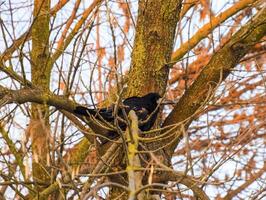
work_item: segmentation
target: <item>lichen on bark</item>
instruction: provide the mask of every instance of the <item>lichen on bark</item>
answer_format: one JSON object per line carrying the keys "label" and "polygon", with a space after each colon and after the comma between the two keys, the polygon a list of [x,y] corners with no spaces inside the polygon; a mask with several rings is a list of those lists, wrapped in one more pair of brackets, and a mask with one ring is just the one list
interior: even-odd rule
{"label": "lichen on bark", "polygon": [[166,87],[169,70],[167,64],[170,60],[174,41],[174,37],[177,23],[179,18],[179,14],[181,6],[181,1],[179,0],[160,1],[156,0],[150,1],[139,1],[139,7],[134,46],[132,54],[132,59],[130,71],[128,77],[128,81],[127,96],[143,95],[149,92],[158,92],[163,95]]}

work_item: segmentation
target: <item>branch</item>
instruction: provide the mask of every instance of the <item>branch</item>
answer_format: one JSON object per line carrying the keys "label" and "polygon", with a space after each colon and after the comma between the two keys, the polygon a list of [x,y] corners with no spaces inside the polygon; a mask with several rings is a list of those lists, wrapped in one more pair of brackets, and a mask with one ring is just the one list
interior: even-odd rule
{"label": "branch", "polygon": [[252,176],[241,185],[237,188],[229,192],[223,199],[226,200],[230,200],[238,194],[244,190],[249,186],[256,180],[264,174],[266,169],[266,162],[265,160],[264,165],[257,173],[250,175]]}
{"label": "branch", "polygon": [[3,138],[7,144],[8,147],[11,153],[14,155],[16,162],[20,168],[22,176],[23,176],[24,180],[28,181],[25,171],[25,167],[23,163],[23,157],[20,152],[18,152],[16,148],[14,143],[13,142],[10,138],[8,134],[8,132],[6,132],[4,128],[0,122],[0,132]]}
{"label": "branch", "polygon": [[33,87],[31,82],[28,80],[26,80],[12,69],[11,67],[6,67],[2,61],[0,57],[0,71],[2,71],[7,74],[10,78],[12,78],[20,83],[25,86]]}
{"label": "branch", "polygon": [[[255,17],[251,19],[247,25],[242,27],[218,52],[216,52],[207,65],[202,71],[198,77],[195,81],[185,93],[181,98],[175,107],[172,111],[168,116],[164,122],[163,127],[176,124],[188,120],[185,127],[187,128],[192,120],[191,117],[196,113],[198,109],[202,107],[208,98],[209,94],[214,94],[216,87],[229,75],[231,70],[238,64],[241,58],[247,54],[251,47],[257,43],[265,36],[266,32],[266,5],[257,13]],[[166,150],[171,156],[178,143],[182,137],[181,135],[174,138],[172,137],[167,142],[172,142]],[[172,133],[178,129],[175,128]]]}
{"label": "branch", "polygon": [[[165,183],[170,181],[182,184],[192,190],[195,196],[200,198],[202,200],[209,200],[209,198],[203,190],[203,189],[200,188],[199,184],[203,185],[202,184],[202,182],[200,179],[193,176],[188,175],[182,172],[174,170],[171,168],[162,163],[151,153],[150,155],[155,162],[160,168],[159,169],[155,169],[155,171],[161,171],[160,173],[161,175],[163,171],[164,172],[163,175],[157,176],[158,173],[154,173],[152,179],[155,184],[158,183]],[[142,189],[150,185],[147,185],[140,189]]]}
{"label": "branch", "polygon": [[[27,41],[31,39],[32,29],[32,24],[29,29],[26,31],[19,37],[15,40],[13,42],[0,56],[0,70],[4,72],[9,76],[19,82],[26,86],[32,86],[31,82],[27,80],[24,80],[24,78],[15,72],[12,68],[8,67],[6,67],[4,63],[11,58],[11,57],[14,52],[15,51],[19,49],[19,47]],[[70,0],[61,0],[50,10],[50,14],[53,15],[55,15],[57,11],[64,7],[64,5]]]}
{"label": "branch", "polygon": [[188,0],[182,3],[182,8],[180,12],[180,19],[184,19],[183,18],[186,14],[192,7],[196,5],[197,1],[193,0]]}
{"label": "branch", "polygon": [[187,176],[181,176],[176,173],[171,173],[169,176],[171,181],[176,181],[178,180],[179,182],[187,187],[193,191],[194,195],[202,200],[209,200],[209,198],[205,192],[197,185],[199,185],[198,181],[192,179],[194,178]]}
{"label": "branch", "polygon": [[45,189],[36,196],[33,200],[43,200],[47,199],[48,196],[53,193],[60,189],[59,183],[58,182],[54,182],[54,183],[49,186],[49,187]]}
{"label": "branch", "polygon": [[[121,137],[118,141],[118,143],[113,143],[108,150],[97,164],[91,174],[93,175],[96,174],[103,173],[103,177],[104,176],[104,172],[106,172],[110,167],[114,161],[114,159],[120,152],[121,154],[121,145],[119,143],[121,143],[122,141]],[[91,178],[84,184],[80,195],[82,200],[83,199],[89,191],[95,179]]]}
{"label": "branch", "polygon": [[25,88],[18,90],[14,90],[8,89],[2,86],[0,86],[0,107],[1,107],[6,104],[16,103],[21,104],[29,102],[41,104],[45,104],[56,107],[58,109],[63,109],[69,112],[74,113],[74,110],[77,104],[74,102],[66,98],[65,96],[55,95],[54,94],[45,92],[39,89],[35,89]]}
{"label": "branch", "polygon": [[97,10],[100,5],[101,4],[103,0],[94,0],[90,6],[84,11],[81,18],[76,24],[73,29],[69,34],[66,38],[65,36],[64,42],[61,42],[59,46],[57,48],[55,52],[51,57],[50,63],[52,64],[50,66],[59,58],[70,43],[74,37],[78,32],[82,26],[85,21],[92,12],[93,10]]}
{"label": "branch", "polygon": [[[15,50],[16,50],[24,43],[31,38],[31,33],[32,25],[28,30],[23,33],[20,37],[13,41],[13,42],[0,56],[0,60],[4,62],[10,59]],[[64,5],[70,0],[60,0],[50,11],[50,15],[55,15],[57,11],[58,11],[65,6]],[[0,67],[1,69],[2,67],[2,66]]]}
{"label": "branch", "polygon": [[[193,191],[194,195],[202,200],[209,200],[209,198],[205,192],[199,186],[199,184],[200,180],[198,180],[191,176],[185,174],[181,172],[175,171],[172,169],[163,167],[162,171],[167,171],[165,175],[158,178],[160,179],[155,182],[144,186],[135,192],[137,194],[143,190],[148,188],[156,186],[159,187],[165,187],[164,183],[163,185],[160,183],[164,182],[168,182],[170,181],[174,182],[179,183],[186,186],[188,188]],[[157,170],[159,169],[155,169],[155,171]]]}
{"label": "branch", "polygon": [[[19,90],[14,90],[8,89],[0,85],[0,108],[5,105],[8,104],[14,103],[21,104],[29,102],[34,103],[40,104],[44,104],[55,107],[59,110],[64,110],[73,113],[75,109],[78,104],[68,99],[64,96],[60,95],[54,95],[53,93],[44,91],[39,89],[24,88]],[[98,136],[102,136],[106,137],[107,133],[108,133],[107,129],[98,122],[95,121],[95,119],[88,117],[84,118],[86,117],[79,115],[74,114],[86,123]]]}
{"label": "branch", "polygon": [[243,9],[253,4],[257,1],[251,0],[241,0],[225,11],[221,13],[217,16],[213,18],[211,18],[209,23],[206,24],[196,32],[192,38],[191,38],[172,54],[172,59],[171,63],[174,63],[181,59],[187,52],[195,47],[201,40],[205,38],[218,26],[230,17],[231,17],[238,12]]}
{"label": "branch", "polygon": [[128,200],[132,200],[136,199],[136,190],[142,186],[142,178],[143,174],[140,172],[135,172],[135,169],[141,167],[139,156],[136,154],[138,151],[138,130],[139,132],[138,123],[138,118],[136,114],[132,109],[129,113],[129,120],[131,121],[130,125],[130,129],[131,130],[127,129],[127,138],[130,142],[128,144],[128,153],[127,151],[128,157],[128,163],[127,167],[128,181],[129,182],[128,187],[129,189]]}
{"label": "branch", "polygon": [[[19,75],[10,68],[6,67],[4,64],[4,62],[10,59],[12,55],[22,44],[31,39],[32,31],[32,24],[31,27],[16,40],[14,40],[12,45],[3,52],[0,56],[0,70],[4,72],[11,77],[24,85],[31,86],[32,86],[31,82],[27,80],[25,80]],[[82,17],[77,23],[72,32],[65,38],[64,45],[63,45],[53,54],[51,59],[49,63],[51,69],[53,63],[55,62],[57,58],[61,55],[63,51],[68,45],[72,40],[75,35],[77,34],[83,23],[91,12],[92,12],[95,7],[98,7],[102,0],[95,0],[84,12]],[[50,10],[50,14],[53,15],[65,5],[69,0],[61,0]]]}

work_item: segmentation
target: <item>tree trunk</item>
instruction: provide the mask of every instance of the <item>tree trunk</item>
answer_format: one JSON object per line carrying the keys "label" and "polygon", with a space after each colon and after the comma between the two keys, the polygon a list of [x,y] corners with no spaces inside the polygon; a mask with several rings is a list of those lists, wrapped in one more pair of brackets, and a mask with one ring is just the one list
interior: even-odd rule
{"label": "tree trunk", "polygon": [[143,0],[139,2],[138,21],[137,19],[136,33],[132,57],[131,67],[129,75],[128,86],[128,96],[143,95],[149,92],[159,92],[160,94],[164,94],[167,82],[168,74],[169,71],[168,64],[170,62],[174,41],[175,32],[178,20],[179,20],[179,14],[181,6],[181,0],[155,0],[145,1]]}
{"label": "tree trunk", "polygon": [[[49,91],[50,77],[50,67],[48,66],[49,60],[49,33],[50,35],[49,25],[50,15],[49,17],[50,5],[50,0],[34,0],[34,16],[32,30],[32,46],[31,59],[32,57],[31,67],[32,81],[33,85],[37,86],[44,91]],[[32,166],[33,174],[33,179],[40,182],[49,183],[50,178],[49,171],[47,167],[47,160],[49,155],[48,146],[48,140],[50,136],[49,125],[49,111],[47,105],[39,105],[33,103],[31,110],[31,117],[29,126],[28,131],[28,135],[32,141],[32,152],[34,157]],[[40,191],[44,188],[37,186],[36,190]]]}
{"label": "tree trunk", "polygon": [[[170,61],[173,48],[175,32],[181,7],[181,0],[155,0],[147,1],[141,0],[139,3],[138,17],[136,29],[136,33],[133,51],[130,71],[128,76],[129,78],[127,84],[127,96],[138,96],[146,94],[150,92],[157,92],[160,94],[164,94],[166,88],[169,70],[168,64]],[[118,188],[111,188],[110,197],[112,199],[121,195],[123,196],[123,199],[127,199],[128,195],[122,195],[124,191]],[[152,195],[146,193],[145,199],[153,199]],[[155,148],[154,144],[150,144],[148,149]],[[169,161],[161,161],[166,164]],[[143,155],[147,160],[147,155]],[[164,152],[159,152],[157,153],[161,154]]]}

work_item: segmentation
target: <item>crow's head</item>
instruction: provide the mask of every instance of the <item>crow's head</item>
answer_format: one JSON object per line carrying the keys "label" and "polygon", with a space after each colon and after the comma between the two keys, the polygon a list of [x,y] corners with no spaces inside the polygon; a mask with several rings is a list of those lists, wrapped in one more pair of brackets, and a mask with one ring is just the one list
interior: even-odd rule
{"label": "crow's head", "polygon": [[161,96],[157,93],[150,93],[146,94],[146,95],[142,97],[147,104],[149,104],[149,111],[152,112],[156,109],[157,105],[159,104],[161,100]]}
{"label": "crow's head", "polygon": [[161,99],[161,96],[157,93],[149,93],[145,95],[144,94],[143,98],[149,100],[153,102],[155,102],[159,103],[160,102],[156,102]]}

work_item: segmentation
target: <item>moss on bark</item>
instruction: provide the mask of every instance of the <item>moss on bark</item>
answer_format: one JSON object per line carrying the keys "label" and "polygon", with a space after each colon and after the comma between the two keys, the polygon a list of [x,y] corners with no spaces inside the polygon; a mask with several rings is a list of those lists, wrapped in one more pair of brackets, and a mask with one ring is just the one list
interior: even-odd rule
{"label": "moss on bark", "polygon": [[170,60],[174,41],[174,37],[180,9],[181,7],[181,0],[172,0],[164,1],[152,0],[150,1],[140,1],[139,4],[138,18],[137,22],[135,42],[132,54],[132,60],[130,72],[129,72],[127,96],[143,95],[149,92],[158,92],[163,95],[166,87],[169,70],[167,64]]}
{"label": "moss on bark", "polygon": [[[50,0],[34,0],[34,12],[33,10],[34,19],[32,29],[32,45],[31,60],[32,58],[31,67],[31,73],[32,81],[33,85],[37,86],[45,91],[49,91],[50,77],[50,67],[48,67],[49,59],[49,37],[50,31],[49,27],[50,13],[49,15],[50,7]],[[48,134],[43,134],[36,129],[35,131],[31,133],[32,141],[32,149],[33,153],[36,157],[33,162],[33,179],[41,182],[48,183],[50,179],[49,172],[47,165],[47,159],[49,151],[48,148],[48,143],[47,143],[49,136]],[[42,105],[32,104],[31,113],[31,123],[35,123],[37,119],[40,123],[44,123],[44,127],[45,126],[49,127],[49,111],[47,105]],[[37,190],[41,191],[43,188],[37,186]],[[44,122],[40,121],[45,118]],[[39,149],[42,149],[41,153],[40,153]]]}

